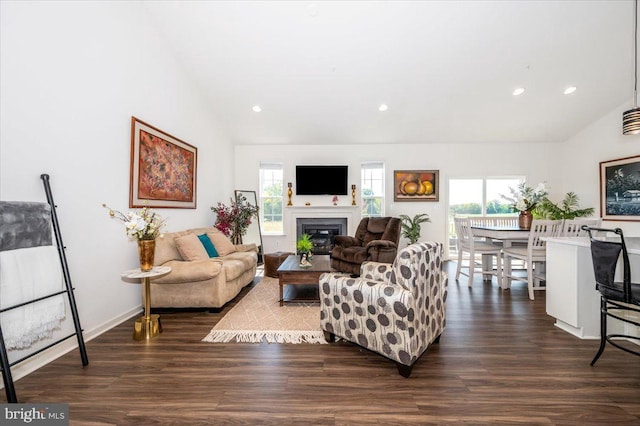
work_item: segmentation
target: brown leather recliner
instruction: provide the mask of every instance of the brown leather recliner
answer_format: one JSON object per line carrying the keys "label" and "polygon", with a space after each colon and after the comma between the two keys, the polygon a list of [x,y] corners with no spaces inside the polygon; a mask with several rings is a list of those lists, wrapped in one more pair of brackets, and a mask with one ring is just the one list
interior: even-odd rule
{"label": "brown leather recliner", "polygon": [[340,235],[336,236],[331,254],[331,267],[338,271],[359,276],[361,264],[366,261],[372,261],[392,264],[396,256],[400,236],[401,222],[399,218],[389,217],[376,218],[376,217],[362,219],[355,233],[355,237]]}

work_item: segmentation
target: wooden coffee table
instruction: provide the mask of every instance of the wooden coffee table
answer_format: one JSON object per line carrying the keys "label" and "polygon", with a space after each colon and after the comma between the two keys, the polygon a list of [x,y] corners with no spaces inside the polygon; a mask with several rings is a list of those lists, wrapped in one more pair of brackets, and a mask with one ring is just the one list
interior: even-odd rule
{"label": "wooden coffee table", "polygon": [[[327,272],[333,272],[330,265],[330,255],[314,255],[310,261],[312,266],[303,268],[299,266],[300,255],[289,255],[277,270],[279,277],[279,286],[280,306],[284,306],[284,301],[283,291],[285,285],[303,285],[313,284],[318,285],[320,275]],[[316,302],[320,299],[314,299]]]}

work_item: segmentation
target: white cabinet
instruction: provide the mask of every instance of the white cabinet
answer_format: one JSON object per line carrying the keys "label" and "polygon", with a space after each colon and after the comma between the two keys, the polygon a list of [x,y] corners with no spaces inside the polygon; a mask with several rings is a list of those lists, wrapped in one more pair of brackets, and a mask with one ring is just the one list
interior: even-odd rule
{"label": "white cabinet", "polygon": [[[589,239],[585,237],[556,237],[546,239],[546,278],[546,310],[548,315],[556,318],[556,326],[578,337],[585,339],[600,338],[600,293],[596,290]],[[640,237],[626,237],[625,240],[629,254],[632,282],[640,282]],[[609,334],[616,332],[622,332],[626,334],[639,335],[640,331],[633,326],[609,317],[607,325]],[[616,273],[616,280],[621,279],[622,263],[620,259]]]}
{"label": "white cabinet", "polygon": [[600,302],[600,296],[595,286],[591,255],[589,247],[568,244],[550,239],[547,242],[547,279],[546,310],[548,315],[556,318],[556,326],[581,338],[599,338],[600,334],[599,316]]}

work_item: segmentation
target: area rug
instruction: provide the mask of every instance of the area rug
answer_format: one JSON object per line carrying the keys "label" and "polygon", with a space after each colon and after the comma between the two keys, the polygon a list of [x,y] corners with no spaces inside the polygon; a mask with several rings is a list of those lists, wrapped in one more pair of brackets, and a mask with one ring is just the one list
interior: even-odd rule
{"label": "area rug", "polygon": [[232,342],[243,343],[284,343],[299,344],[303,343],[322,344],[327,344],[320,326],[320,309],[318,303],[289,303],[281,307],[279,303],[279,287],[277,279],[265,276],[247,295],[222,318],[202,341],[216,343]]}

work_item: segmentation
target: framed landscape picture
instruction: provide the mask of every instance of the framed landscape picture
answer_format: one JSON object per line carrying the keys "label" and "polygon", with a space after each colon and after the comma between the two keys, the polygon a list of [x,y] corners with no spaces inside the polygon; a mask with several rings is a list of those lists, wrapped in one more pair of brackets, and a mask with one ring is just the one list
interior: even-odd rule
{"label": "framed landscape picture", "polygon": [[640,156],[634,156],[608,161],[600,162],[600,193],[601,215],[603,220],[630,221],[640,221]]}
{"label": "framed landscape picture", "polygon": [[179,208],[196,208],[196,186],[197,148],[158,129],[132,116],[130,184],[130,207]]}
{"label": "framed landscape picture", "polygon": [[396,170],[394,173],[394,201],[439,201],[439,170]]}

